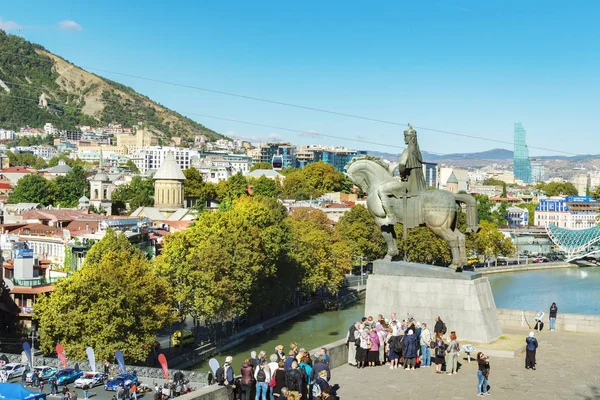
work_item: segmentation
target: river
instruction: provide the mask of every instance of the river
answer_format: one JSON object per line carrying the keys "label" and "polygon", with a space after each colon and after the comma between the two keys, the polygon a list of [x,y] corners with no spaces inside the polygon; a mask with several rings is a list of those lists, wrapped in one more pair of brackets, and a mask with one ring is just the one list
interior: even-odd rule
{"label": "river", "polygon": [[[275,347],[280,344],[284,346],[286,354],[292,342],[297,342],[300,348],[312,350],[328,343],[336,341],[345,337],[347,331],[353,322],[362,318],[364,314],[364,300],[345,309],[337,311],[327,311],[312,313],[307,313],[277,326],[269,330],[253,336],[241,344],[215,357],[222,365],[226,356],[231,355],[233,359],[234,372],[239,370],[245,358],[250,358],[250,352],[264,350],[269,356],[275,352]],[[208,360],[196,365],[191,369],[205,372],[209,372]]]}
{"label": "river", "polygon": [[584,314],[600,314],[600,267],[587,267],[583,268],[571,268],[495,274],[487,276],[489,280],[497,308],[506,308],[510,309],[543,311],[547,313],[552,302],[556,302],[560,312]]}

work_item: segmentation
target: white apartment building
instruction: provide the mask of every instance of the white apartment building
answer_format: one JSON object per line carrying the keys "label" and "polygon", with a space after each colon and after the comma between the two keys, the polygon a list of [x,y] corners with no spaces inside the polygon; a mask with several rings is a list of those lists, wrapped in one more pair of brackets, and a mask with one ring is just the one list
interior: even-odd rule
{"label": "white apartment building", "polygon": [[547,226],[551,224],[561,228],[576,230],[586,229],[596,226],[597,222],[596,218],[600,215],[600,203],[594,202],[584,196],[579,196],[575,197],[567,197],[566,199],[558,198],[541,199],[539,206],[536,207],[535,216],[535,226]]}
{"label": "white apartment building", "polygon": [[173,153],[173,155],[176,161],[182,170],[189,169],[192,165],[192,157],[199,157],[200,152],[198,150],[194,150],[187,148],[183,148],[162,146],[150,146],[142,149],[139,149],[129,156],[129,157],[135,164],[141,173],[145,174],[150,170],[157,170],[162,164],[168,151]]}
{"label": "white apartment building", "polygon": [[14,140],[16,137],[15,132],[11,130],[0,129],[0,140]]}
{"label": "white apartment building", "polygon": [[59,130],[51,123],[46,123],[44,126],[44,131],[46,135],[55,135],[59,133]]}

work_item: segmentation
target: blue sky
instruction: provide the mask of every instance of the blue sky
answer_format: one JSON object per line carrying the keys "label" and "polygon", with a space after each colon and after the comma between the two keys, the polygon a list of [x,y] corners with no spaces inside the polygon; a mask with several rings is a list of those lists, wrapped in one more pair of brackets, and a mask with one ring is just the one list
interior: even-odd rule
{"label": "blue sky", "polygon": [[[238,2],[179,1],[161,2],[108,0],[92,2],[70,0],[53,2],[30,0],[24,8],[22,2],[5,2],[0,9],[0,27],[11,30],[82,67],[109,70],[376,118],[512,142],[513,121],[521,121],[527,130],[529,147],[541,147],[576,153],[599,153],[600,59],[600,3],[589,1],[430,1],[371,4],[367,2],[327,1],[282,2],[278,1]],[[360,144],[352,139],[362,139],[384,144],[403,145],[402,127],[262,103],[103,73],[98,73],[128,85],[164,105],[177,110],[341,136],[351,140],[338,140],[188,115],[194,119],[222,133],[259,140],[279,138],[297,143],[337,144],[353,148],[401,151],[390,147]],[[480,151],[507,145],[419,130],[421,149],[434,152]],[[531,155],[548,155],[557,153],[531,149]]]}

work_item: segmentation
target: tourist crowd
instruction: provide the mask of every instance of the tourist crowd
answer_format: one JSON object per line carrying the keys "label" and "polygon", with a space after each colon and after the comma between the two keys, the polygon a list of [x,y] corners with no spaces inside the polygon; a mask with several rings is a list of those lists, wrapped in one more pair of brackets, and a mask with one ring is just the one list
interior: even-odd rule
{"label": "tourist crowd", "polygon": [[[381,314],[375,320],[372,316],[363,317],[362,321],[356,321],[349,329],[346,338],[346,342],[348,346],[348,363],[359,368],[382,366],[387,366],[391,369],[401,369],[413,371],[417,368],[427,368],[434,364],[437,374],[445,374],[450,375],[457,374],[459,355],[461,348],[455,331],[451,331],[446,340],[447,329],[446,325],[440,317],[436,317],[433,332],[429,329],[426,323],[421,323],[412,318],[408,318],[401,321],[397,319],[396,314],[392,313],[389,319],[385,319]],[[480,352],[477,356],[478,362],[478,396],[489,395],[487,380],[489,373],[489,359]]]}
{"label": "tourist crowd", "polygon": [[230,355],[225,359],[225,364],[216,371],[215,379],[218,384],[226,387],[229,399],[233,400],[237,396],[243,400],[264,400],[285,399],[289,400],[308,399],[317,400],[334,399],[332,388],[329,383],[331,376],[329,365],[329,358],[326,348],[321,348],[318,354],[311,356],[307,350],[298,347],[297,343],[292,343],[286,355],[282,344],[277,346],[274,353],[267,357],[266,351],[251,352],[250,357],[244,360],[240,370],[240,376],[237,378],[232,365],[233,359]]}

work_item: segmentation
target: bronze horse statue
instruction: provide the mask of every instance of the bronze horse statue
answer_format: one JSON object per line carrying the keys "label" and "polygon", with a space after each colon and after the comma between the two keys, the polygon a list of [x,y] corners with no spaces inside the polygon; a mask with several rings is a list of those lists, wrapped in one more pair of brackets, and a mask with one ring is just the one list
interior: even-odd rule
{"label": "bronze horse statue", "polygon": [[368,194],[367,207],[381,231],[388,247],[388,251],[385,259],[389,260],[398,255],[394,225],[402,223],[406,229],[416,226],[426,226],[438,236],[447,242],[451,249],[452,255],[451,269],[462,268],[467,262],[465,243],[465,236],[457,227],[461,208],[459,204],[465,204],[467,217],[468,231],[475,232],[479,231],[476,200],[468,194],[456,194],[443,190],[427,190],[417,193],[408,193],[406,182],[402,182],[393,177],[384,163],[379,160],[359,157],[353,160],[346,168],[346,174],[352,182],[358,186],[364,192]]}

